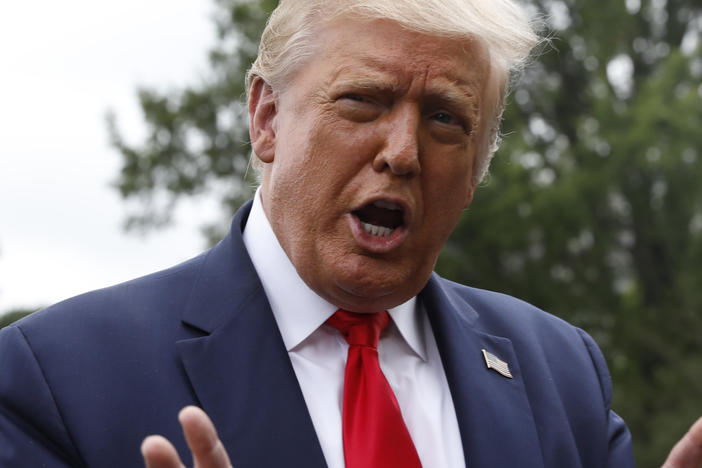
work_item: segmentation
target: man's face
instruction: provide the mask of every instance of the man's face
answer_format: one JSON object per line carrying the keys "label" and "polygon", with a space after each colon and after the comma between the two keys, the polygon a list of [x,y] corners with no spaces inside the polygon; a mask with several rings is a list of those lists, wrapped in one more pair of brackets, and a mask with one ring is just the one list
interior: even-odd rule
{"label": "man's face", "polygon": [[428,280],[441,249],[474,193],[473,173],[476,156],[485,150],[487,129],[494,115],[497,91],[491,79],[487,50],[480,43],[437,38],[408,31],[389,21],[366,22],[341,20],[326,24],[316,37],[312,57],[295,73],[286,88],[275,95],[265,83],[255,84],[251,123],[252,145],[263,162],[262,202],[275,234],[303,280],[318,294],[339,307],[356,312],[373,312],[396,306],[417,294]]}

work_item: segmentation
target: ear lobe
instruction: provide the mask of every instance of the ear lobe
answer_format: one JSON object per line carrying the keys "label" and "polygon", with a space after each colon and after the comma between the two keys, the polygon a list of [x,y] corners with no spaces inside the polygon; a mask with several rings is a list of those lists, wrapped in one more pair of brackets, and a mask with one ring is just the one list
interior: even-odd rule
{"label": "ear lobe", "polygon": [[260,160],[265,163],[269,163],[273,161],[275,152],[275,128],[274,123],[277,112],[277,104],[276,95],[270,85],[264,81],[261,77],[256,76],[253,80],[249,94],[248,104],[249,116],[249,130],[251,143],[253,150]]}

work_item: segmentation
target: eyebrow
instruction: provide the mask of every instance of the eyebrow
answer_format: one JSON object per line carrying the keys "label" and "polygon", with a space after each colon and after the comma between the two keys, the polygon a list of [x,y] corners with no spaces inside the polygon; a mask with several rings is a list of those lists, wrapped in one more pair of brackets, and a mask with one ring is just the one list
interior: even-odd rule
{"label": "eyebrow", "polygon": [[[353,74],[348,75],[341,78],[338,77],[349,68],[345,66],[340,68],[331,78],[328,82],[334,86],[341,86],[348,85],[362,89],[376,89],[381,90],[396,91],[401,87],[399,82],[392,77],[388,76],[383,73],[371,72],[358,73],[358,70],[354,68]],[[464,84],[454,80],[446,80],[446,86],[440,86],[436,84],[429,84],[426,94],[431,97],[440,98],[450,103],[460,105],[464,104],[473,98],[477,95],[475,87],[468,84]]]}
{"label": "eyebrow", "polygon": [[400,85],[397,81],[379,76],[357,75],[359,76],[348,76],[332,82],[334,87],[341,87],[348,86],[362,90],[369,90],[393,93],[394,94],[399,90]]}
{"label": "eyebrow", "polygon": [[[340,66],[330,78],[328,84],[335,86],[350,86],[360,89],[378,90],[395,93],[402,86],[392,75],[390,66],[380,58],[364,54],[356,58],[362,63],[362,67],[347,65]],[[430,83],[426,90],[424,99],[431,101],[437,101],[451,108],[468,110],[473,115],[478,115],[482,100],[480,92],[476,84],[471,81],[461,80],[456,77],[449,76]],[[350,73],[340,78],[346,72]]]}
{"label": "eyebrow", "polygon": [[400,86],[399,82],[384,71],[387,67],[383,66],[364,68],[360,70],[358,67],[349,65],[342,65],[331,75],[328,81],[328,85],[338,86],[349,85],[362,89],[377,89],[391,91],[397,91]]}
{"label": "eyebrow", "polygon": [[430,101],[437,102],[451,110],[457,111],[470,116],[473,120],[479,118],[482,100],[482,96],[471,86],[454,83],[452,87],[444,87],[441,89],[429,88],[425,94],[425,100]]}

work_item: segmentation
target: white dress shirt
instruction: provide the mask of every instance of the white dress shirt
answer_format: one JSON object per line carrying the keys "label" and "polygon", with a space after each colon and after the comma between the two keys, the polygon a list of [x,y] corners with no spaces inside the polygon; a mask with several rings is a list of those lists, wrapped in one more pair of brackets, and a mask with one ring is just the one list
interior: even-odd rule
{"label": "white dress shirt", "polygon": [[[348,344],[338,331],[324,322],[338,309],[319,296],[304,283],[280,245],[269,223],[261,204],[259,189],[254,199],[254,203],[243,234],[244,242],[263,286],[292,363],[325,458],[329,468],[344,468],[342,433],[342,412],[344,373],[348,349]],[[416,299],[412,299],[388,311],[392,319],[386,330],[382,335],[378,346],[380,366],[398,400],[403,417],[424,468],[465,468],[465,461],[454,406],[438,350],[427,315]]]}

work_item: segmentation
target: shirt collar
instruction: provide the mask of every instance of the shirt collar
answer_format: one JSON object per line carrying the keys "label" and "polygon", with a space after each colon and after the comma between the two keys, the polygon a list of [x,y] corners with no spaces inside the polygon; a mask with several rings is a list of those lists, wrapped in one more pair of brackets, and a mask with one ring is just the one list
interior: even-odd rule
{"label": "shirt collar", "polygon": [[427,356],[423,330],[426,321],[421,319],[424,312],[420,304],[415,296],[406,302],[388,310],[389,313],[395,325],[406,342],[410,347],[422,360],[427,361]]}
{"label": "shirt collar", "polygon": [[[243,240],[256,271],[261,281],[287,350],[292,351],[321,326],[338,308],[315,293],[300,277],[281,246],[271,227],[260,201],[260,187],[256,194],[243,234]],[[422,327],[424,322],[415,296],[406,302],[388,310],[395,325],[406,342],[423,360],[427,359]]]}

